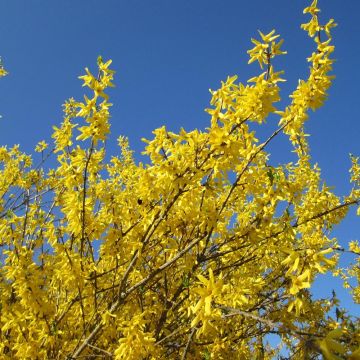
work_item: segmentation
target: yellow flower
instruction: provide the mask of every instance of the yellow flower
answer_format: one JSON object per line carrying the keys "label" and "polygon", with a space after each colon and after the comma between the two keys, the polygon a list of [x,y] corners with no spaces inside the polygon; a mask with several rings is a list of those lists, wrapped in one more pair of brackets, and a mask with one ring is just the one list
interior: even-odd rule
{"label": "yellow flower", "polygon": [[45,150],[48,146],[48,145],[44,140],[42,141],[41,141],[36,145],[35,150],[37,152],[41,152]]}
{"label": "yellow flower", "polygon": [[306,7],[303,11],[304,14],[309,13],[314,16],[315,15],[319,12],[320,12],[320,10],[317,6],[317,1],[319,0],[313,0],[312,4],[308,7]]}

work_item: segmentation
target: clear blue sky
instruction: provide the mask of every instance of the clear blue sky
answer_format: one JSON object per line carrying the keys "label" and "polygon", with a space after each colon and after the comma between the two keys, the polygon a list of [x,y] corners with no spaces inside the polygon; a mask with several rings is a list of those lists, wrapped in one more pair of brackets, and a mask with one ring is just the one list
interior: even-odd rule
{"label": "clear blue sky", "polygon": [[[241,81],[245,81],[259,72],[257,65],[248,66],[246,50],[251,47],[250,38],[256,36],[258,28],[266,33],[274,28],[285,38],[284,49],[289,52],[274,64],[279,69],[284,69],[287,80],[283,93],[284,98],[309,71],[305,59],[314,48],[299,25],[307,19],[301,11],[311,1],[265,0],[242,1],[238,0],[52,0],[2,0],[0,16],[0,54],[10,75],[0,80],[0,145],[20,144],[25,151],[31,152],[38,140],[49,140],[53,125],[59,124],[62,118],[61,104],[69,97],[81,98],[84,90],[78,77],[86,66],[95,69],[97,55],[113,59],[113,67],[117,72],[115,82],[117,87],[110,94],[114,106],[112,110],[112,134],[108,151],[115,153],[116,138],[121,134],[127,136],[138,157],[143,147],[141,137],[151,137],[151,131],[164,124],[172,130],[207,127],[209,118],[204,111],[210,99],[209,88],[217,88],[220,81],[228,75],[238,74]],[[360,155],[360,126],[358,105],[360,101],[358,86],[360,82],[359,67],[360,50],[358,45],[360,1],[319,0],[322,20],[333,16],[339,25],[334,31],[336,79],[325,107],[311,115],[306,129],[311,135],[310,142],[314,162],[319,164],[327,184],[334,186],[336,194],[345,194],[349,189],[349,153]],[[360,221],[351,215],[334,233],[344,246],[351,239],[360,239]],[[292,159],[283,138],[275,141],[271,149],[275,163]],[[318,294],[330,293],[333,286],[339,289],[338,284],[331,279],[319,283]],[[353,305],[348,297],[344,296],[344,305],[352,308],[353,312],[359,314],[359,309]],[[274,130],[275,122],[268,129]]]}

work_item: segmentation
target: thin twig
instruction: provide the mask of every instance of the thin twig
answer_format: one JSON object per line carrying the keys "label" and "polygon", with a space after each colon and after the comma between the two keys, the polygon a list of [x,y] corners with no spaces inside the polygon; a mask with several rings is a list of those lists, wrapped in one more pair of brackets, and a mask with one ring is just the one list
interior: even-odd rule
{"label": "thin twig", "polygon": [[195,333],[197,328],[195,327],[191,330],[191,334],[190,332],[187,343],[182,356],[181,359],[181,360],[185,360],[190,349],[190,345],[193,337]]}

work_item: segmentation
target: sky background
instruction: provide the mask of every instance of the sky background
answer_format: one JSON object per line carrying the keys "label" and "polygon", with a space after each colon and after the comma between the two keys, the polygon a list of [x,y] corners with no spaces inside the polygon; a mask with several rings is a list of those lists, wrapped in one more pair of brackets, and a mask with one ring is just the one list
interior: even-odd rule
{"label": "sky background", "polygon": [[[53,125],[59,125],[62,119],[62,104],[70,97],[80,100],[85,90],[77,77],[83,74],[85,65],[95,71],[97,55],[113,60],[112,68],[116,70],[115,89],[110,91],[112,110],[112,134],[108,144],[109,154],[117,154],[116,140],[119,135],[127,136],[138,160],[145,161],[140,154],[143,149],[142,137],[151,138],[153,129],[165,124],[172,132],[184,127],[187,131],[195,128],[204,129],[209,123],[209,117],[204,111],[210,100],[209,88],[216,89],[227,76],[237,74],[242,83],[260,72],[255,64],[248,66],[246,50],[252,47],[250,37],[257,37],[257,29],[268,32],[275,28],[285,40],[283,47],[289,53],[274,61],[275,69],[285,70],[286,82],[281,93],[284,100],[280,105],[286,105],[288,95],[296,86],[299,78],[306,78],[309,69],[306,59],[314,49],[312,42],[300,28],[301,23],[309,20],[301,11],[311,1],[265,0],[242,1],[238,0],[54,0],[0,0],[0,54],[10,75],[0,80],[0,145],[21,144],[22,149],[31,154],[37,142],[44,139],[49,141]],[[311,113],[306,129],[309,134],[313,161],[318,163],[327,184],[333,186],[337,195],[346,194],[350,188],[348,172],[350,166],[349,153],[360,156],[359,89],[360,77],[358,68],[360,52],[358,44],[360,1],[319,0],[323,22],[332,16],[339,25],[333,30],[336,62],[333,70],[336,77],[325,106],[315,113]],[[316,283],[315,295],[329,295],[334,287],[341,297],[344,306],[349,308],[353,314],[360,315],[359,309],[341,289],[340,281],[325,276]],[[333,233],[344,247],[349,240],[360,239],[360,221],[352,213]],[[285,137],[280,137],[269,147],[274,165],[294,159]],[[277,120],[270,119],[266,129],[259,129],[260,141],[275,129]]]}

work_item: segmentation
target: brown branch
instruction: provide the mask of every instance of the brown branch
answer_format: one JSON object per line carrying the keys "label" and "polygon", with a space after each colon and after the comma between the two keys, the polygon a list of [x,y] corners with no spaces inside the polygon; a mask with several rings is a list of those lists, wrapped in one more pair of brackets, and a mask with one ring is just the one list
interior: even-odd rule
{"label": "brown branch", "polygon": [[113,357],[113,354],[105,350],[90,344],[88,344],[89,347],[94,349],[105,354],[106,355],[110,357]]}
{"label": "brown branch", "polygon": [[81,215],[82,229],[80,255],[82,258],[83,254],[84,248],[85,232],[85,228],[86,226],[85,222],[86,202],[87,188],[86,188],[88,177],[88,168],[90,161],[94,148],[94,143],[92,142],[86,162],[84,170],[83,189],[82,210]]}
{"label": "brown branch", "polygon": [[[112,304],[109,310],[111,313],[117,311],[119,307],[123,304],[126,298],[134,291],[140,287],[144,285],[158,274],[170,266],[174,263],[190,250],[198,243],[204,238],[200,237],[192,242],[185,248],[181,251],[173,258],[155,270],[142,280],[137,283],[124,292],[121,293],[119,298]],[[102,323],[98,323],[91,333],[73,353],[72,358],[75,358],[80,355],[84,350],[91,342],[97,335],[104,325]]]}
{"label": "brown branch", "polygon": [[181,358],[181,360],[185,360],[190,349],[190,345],[193,337],[197,329],[195,326],[191,331],[191,333],[189,335],[187,343],[184,350],[183,354]]}
{"label": "brown branch", "polygon": [[294,228],[305,224],[310,221],[315,220],[322,217],[327,215],[334,211],[338,210],[345,207],[357,204],[359,204],[360,200],[360,199],[355,199],[355,200],[343,203],[338,205],[333,208],[326,210],[307,219],[301,222],[298,222],[298,220],[291,226],[294,227]]}
{"label": "brown branch", "polygon": [[278,129],[272,133],[266,141],[260,145],[256,152],[252,154],[245,166],[243,170],[240,172],[235,181],[232,185],[229,192],[222,205],[220,209],[219,214],[220,215],[226,206],[227,203],[233,192],[237,186],[241,178],[248,168],[251,163],[260,152],[267,146],[269,142],[285,128],[293,119],[290,119],[283,125]]}
{"label": "brown branch", "polygon": [[165,337],[155,343],[155,345],[159,345],[169,338],[175,335],[181,331],[181,328],[178,328],[176,329],[171,333]]}

